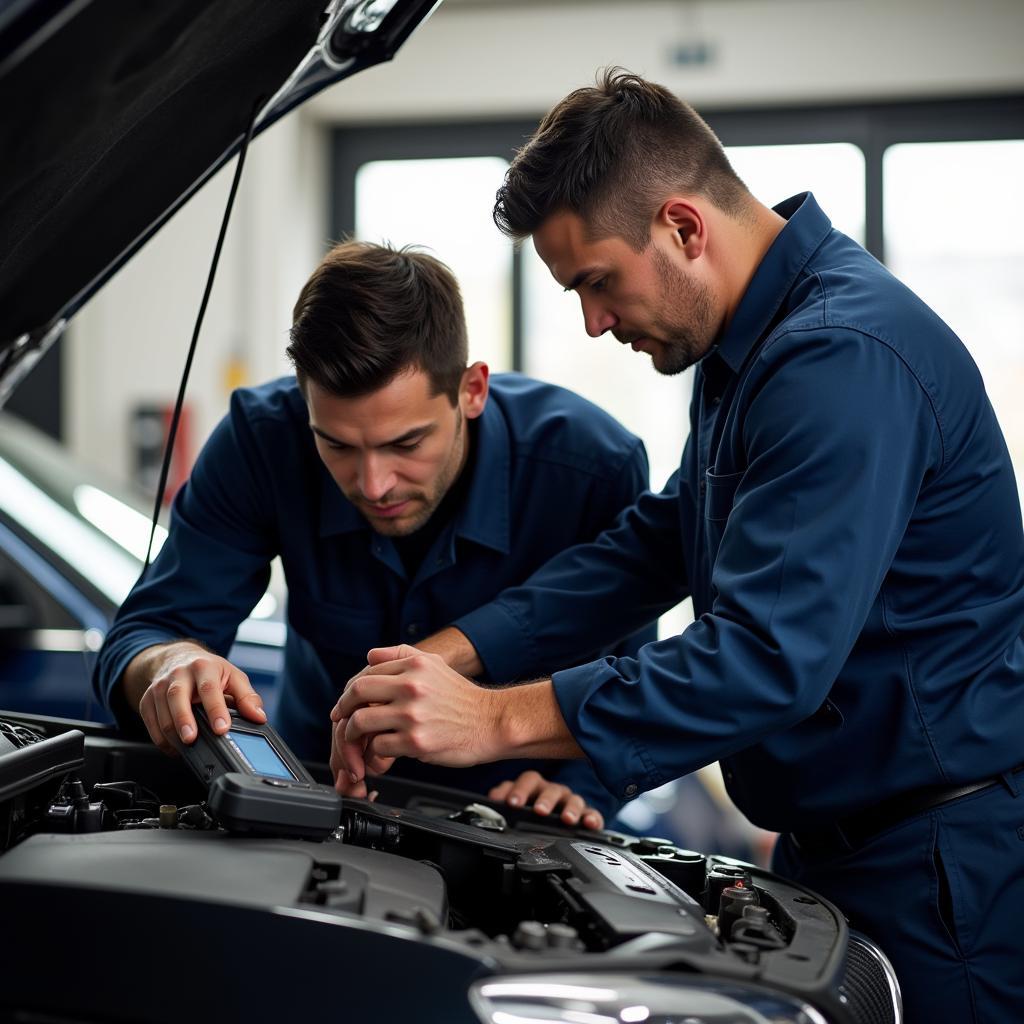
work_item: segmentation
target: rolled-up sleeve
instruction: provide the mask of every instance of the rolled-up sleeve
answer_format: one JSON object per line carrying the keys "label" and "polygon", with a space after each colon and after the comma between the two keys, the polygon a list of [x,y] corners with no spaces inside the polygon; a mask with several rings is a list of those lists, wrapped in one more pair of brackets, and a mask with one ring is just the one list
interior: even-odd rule
{"label": "rolled-up sleeve", "polygon": [[739,751],[810,716],[822,704],[853,647],[902,538],[926,473],[939,470],[943,457],[941,435],[926,387],[886,343],[850,330],[792,332],[764,346],[747,378],[742,437],[747,468],[725,480],[709,473],[703,529],[711,553],[712,607],[679,636],[644,646],[636,658],[606,659],[555,674],[555,693],[568,726],[609,790],[628,797]]}

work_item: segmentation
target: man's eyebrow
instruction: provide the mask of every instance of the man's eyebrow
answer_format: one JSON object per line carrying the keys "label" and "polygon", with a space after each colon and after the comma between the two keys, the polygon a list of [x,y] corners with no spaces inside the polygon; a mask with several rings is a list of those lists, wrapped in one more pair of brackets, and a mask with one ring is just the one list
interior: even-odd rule
{"label": "man's eyebrow", "polygon": [[569,284],[564,288],[564,292],[575,291],[588,277],[597,272],[599,268],[591,266],[583,269],[577,272]]}
{"label": "man's eyebrow", "polygon": [[381,443],[376,447],[385,447],[397,445],[410,442],[414,439],[421,439],[434,432],[437,426],[435,422],[414,427],[397,437],[393,438]]}
{"label": "man's eyebrow", "polygon": [[[401,435],[374,446],[380,448],[398,445],[409,442],[416,438],[426,437],[436,429],[437,424],[427,424],[411,428]],[[311,431],[318,436],[329,443],[345,447],[351,447],[348,443],[334,437],[314,424],[310,424]]]}

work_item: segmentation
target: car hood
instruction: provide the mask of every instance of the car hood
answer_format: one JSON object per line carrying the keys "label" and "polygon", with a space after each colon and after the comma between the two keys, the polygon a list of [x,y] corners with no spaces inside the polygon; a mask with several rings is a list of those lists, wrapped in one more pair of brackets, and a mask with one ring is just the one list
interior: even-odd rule
{"label": "car hood", "polygon": [[441,0],[135,0],[131,3],[79,0],[7,0],[0,8],[0,154],[0,404],[85,301],[158,230],[173,213],[238,150],[254,110],[259,110],[256,133],[326,86],[390,58]]}

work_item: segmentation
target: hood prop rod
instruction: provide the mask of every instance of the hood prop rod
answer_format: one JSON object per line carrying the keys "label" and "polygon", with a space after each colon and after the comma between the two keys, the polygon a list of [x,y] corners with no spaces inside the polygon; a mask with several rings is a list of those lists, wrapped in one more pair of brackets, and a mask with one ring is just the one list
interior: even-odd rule
{"label": "hood prop rod", "polygon": [[145,561],[138,580],[143,579],[151,563],[153,543],[162,505],[189,377],[202,324],[204,319],[245,161],[247,151],[265,98],[260,98],[253,107],[239,152],[235,171],[220,228],[205,288],[198,312],[173,412],[162,462]]}

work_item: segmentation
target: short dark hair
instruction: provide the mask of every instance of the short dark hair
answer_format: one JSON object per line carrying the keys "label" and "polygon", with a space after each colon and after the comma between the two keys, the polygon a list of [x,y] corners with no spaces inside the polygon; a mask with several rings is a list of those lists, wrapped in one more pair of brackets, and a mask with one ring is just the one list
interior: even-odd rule
{"label": "short dark hair", "polygon": [[499,230],[518,241],[534,233],[550,215],[566,210],[580,216],[592,237],[620,236],[639,252],[649,243],[651,223],[662,200],[675,189],[702,196],[730,215],[743,215],[751,196],[731,166],[719,140],[696,111],[665,88],[615,66],[598,73],[596,86],[577,89],[562,100],[544,117],[534,135],[516,155],[497,194],[493,215]]}
{"label": "short dark hair", "polygon": [[399,248],[349,240],[330,249],[304,286],[294,308],[288,353],[303,393],[309,379],[331,394],[341,397],[358,397],[376,391],[407,370],[418,368],[428,374],[434,394],[444,394],[457,405],[460,382],[468,359],[467,335],[461,293],[452,272],[436,258],[412,247]]}

